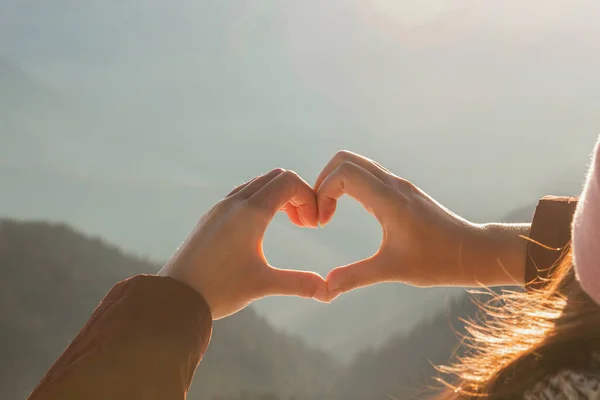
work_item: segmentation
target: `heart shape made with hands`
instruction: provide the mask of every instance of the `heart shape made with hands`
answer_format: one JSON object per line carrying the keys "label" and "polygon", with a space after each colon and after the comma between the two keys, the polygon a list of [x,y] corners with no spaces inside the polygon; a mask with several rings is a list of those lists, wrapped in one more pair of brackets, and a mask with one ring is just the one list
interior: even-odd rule
{"label": "heart shape made with hands", "polygon": [[330,221],[335,213],[338,199],[346,193],[356,200],[377,219],[383,230],[382,241],[377,251],[370,257],[332,269],[325,278],[328,290],[327,297],[318,300],[330,301],[342,293],[381,282],[398,280],[392,260],[398,260],[402,254],[398,252],[402,246],[393,245],[394,239],[397,235],[401,209],[406,197],[405,191],[413,187],[410,183],[397,177],[376,162],[351,152],[341,151],[336,154],[322,170],[313,187],[317,203],[316,220],[314,206],[292,200],[285,205],[281,210],[286,212],[289,218],[295,225],[309,227],[324,226]]}
{"label": "heart shape made with hands", "polygon": [[[199,292],[210,307],[214,319],[222,318],[238,311],[257,299],[269,296],[293,296],[306,297],[328,302],[344,292],[381,282],[400,281],[418,286],[427,281],[428,267],[445,260],[444,251],[430,251],[432,240],[441,243],[441,247],[459,248],[448,240],[456,237],[456,218],[415,186],[393,174],[374,161],[350,152],[343,151],[336,154],[320,173],[315,185],[311,186],[294,172],[277,169],[248,181],[235,188],[222,200],[204,214],[186,240],[160,270],[158,274],[177,279]],[[328,223],[335,212],[338,199],[345,194],[351,196],[376,218],[381,226],[383,235],[379,249],[371,257],[332,269],[325,280],[315,272],[279,269],[270,265],[264,254],[263,245],[266,229],[276,213],[283,209],[295,225],[316,227]],[[448,236],[447,226],[453,228]]]}
{"label": "heart shape made with hands", "polygon": [[[396,176],[372,160],[347,151],[337,152],[319,175],[313,187],[293,172],[277,169],[253,179],[233,189],[225,198],[204,214],[188,238],[160,270],[158,274],[178,279],[203,295],[215,319],[219,319],[238,311],[257,299],[269,296],[299,296],[329,302],[342,293],[381,282],[400,281],[417,286],[431,286],[431,267],[437,265],[447,265],[447,255],[462,246],[462,239],[455,228],[464,229],[464,221],[459,219],[409,182]],[[264,254],[263,245],[265,232],[274,215],[283,209],[295,225],[314,227],[327,224],[335,213],[337,200],[345,194],[351,196],[376,218],[382,229],[382,239],[379,249],[370,257],[331,270],[325,280],[315,272],[279,269],[270,265]]]}

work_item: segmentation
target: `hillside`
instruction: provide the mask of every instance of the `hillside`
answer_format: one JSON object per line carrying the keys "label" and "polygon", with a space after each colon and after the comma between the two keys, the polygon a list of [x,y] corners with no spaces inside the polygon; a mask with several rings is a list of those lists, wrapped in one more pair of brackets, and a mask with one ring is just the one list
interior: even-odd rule
{"label": "hillside", "polygon": [[[159,266],[128,255],[98,239],[86,237],[64,225],[0,220],[0,303],[0,352],[3,362],[0,368],[0,398],[24,398],[85,322],[93,309],[114,283],[133,274],[155,272]],[[328,389],[328,380],[334,373],[336,366],[327,355],[307,348],[301,341],[276,331],[250,308],[243,312],[215,324],[213,339],[203,362],[198,370],[189,399],[207,399],[214,395],[237,396],[241,393],[265,393],[286,399],[293,395],[296,400],[319,398]]]}
{"label": "hillside", "polygon": [[[400,398],[417,393],[433,383],[434,365],[447,362],[458,344],[456,332],[462,333],[462,325],[457,318],[475,314],[475,307],[467,295],[434,307],[444,310],[425,319],[414,328],[400,330],[380,346],[361,351],[347,367],[338,366],[328,355],[308,348],[298,339],[274,330],[269,323],[250,308],[215,324],[212,342],[197,372],[189,399],[234,400],[285,400],[292,397],[297,400],[329,398],[336,400],[388,399],[390,392]],[[83,324],[98,302],[115,282],[137,273],[152,273],[158,269],[158,265],[128,255],[99,239],[87,237],[64,225],[0,220],[0,272],[4,278],[0,283],[0,350],[4,362],[0,374],[0,398],[24,398]],[[394,329],[379,332],[382,326],[365,324],[364,335],[377,335],[382,342]],[[397,313],[391,312],[385,319],[392,320]],[[394,327],[399,326],[401,321],[394,321]],[[341,346],[345,338],[340,337]]]}
{"label": "hillside", "polygon": [[334,386],[332,399],[339,400],[389,400],[391,395],[395,399],[419,399],[426,398],[426,394],[431,394],[441,389],[433,378],[440,375],[433,366],[445,364],[457,354],[461,354],[463,350],[460,346],[460,337],[465,334],[464,325],[458,318],[470,318],[475,316],[478,309],[470,296],[464,295],[457,299],[447,302],[441,311],[425,319],[406,334],[398,334],[391,337],[380,347],[363,351],[355,359],[339,376]]}
{"label": "hillside", "polygon": [[[302,341],[273,329],[265,318],[259,316],[250,308],[215,324],[213,339],[203,362],[199,367],[189,399],[207,398],[214,400],[285,400],[293,398],[298,400],[327,398],[333,400],[389,400],[391,394],[398,399],[418,399],[439,388],[432,377],[439,375],[433,366],[447,363],[453,356],[462,354],[459,337],[465,334],[462,318],[474,318],[478,310],[471,296],[460,289],[454,289],[458,296],[433,298],[427,304],[411,304],[411,308],[421,310],[420,321],[413,326],[402,326],[408,316],[390,306],[398,296],[382,296],[378,301],[388,300],[378,313],[367,320],[364,316],[367,309],[358,310],[354,315],[364,319],[362,329],[339,335],[334,346],[342,348],[356,342],[364,343],[365,347],[345,366],[338,365],[327,354],[309,349]],[[136,273],[157,271],[158,265],[128,255],[98,239],[86,237],[64,225],[0,220],[0,272],[5,279],[0,282],[0,350],[7,361],[0,374],[8,379],[0,380],[0,397],[24,397],[85,321],[91,311],[113,283]],[[312,330],[336,332],[352,313],[344,313],[347,305],[334,309],[335,303],[326,306],[337,317],[324,326],[311,326],[307,320],[296,320],[306,333]],[[504,221],[524,221],[532,217],[534,206],[523,206],[508,214]],[[379,285],[382,293],[392,293],[399,284]],[[368,346],[369,341],[382,344]]]}

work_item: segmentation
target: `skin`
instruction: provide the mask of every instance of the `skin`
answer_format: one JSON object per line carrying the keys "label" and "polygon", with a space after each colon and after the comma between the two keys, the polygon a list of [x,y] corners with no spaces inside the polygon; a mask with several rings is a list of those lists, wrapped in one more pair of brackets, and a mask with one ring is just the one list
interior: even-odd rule
{"label": "skin", "polygon": [[[523,237],[529,234],[529,224],[474,224],[451,212],[411,183],[395,175],[374,161],[354,153],[342,151],[336,154],[323,169],[312,187],[291,170],[275,169],[236,188],[204,215],[185,241],[160,271],[159,275],[172,277],[197,290],[208,304],[215,320],[231,315],[258,299],[274,295],[297,296],[329,302],[345,292],[382,282],[401,282],[417,286],[523,285],[527,241]],[[335,214],[337,200],[345,194],[350,195],[378,220],[383,232],[380,249],[370,258],[333,269],[325,279],[314,272],[278,269],[268,265],[261,246],[266,228],[277,211],[285,211],[291,222],[302,227],[314,227],[327,224]]]}
{"label": "skin", "polygon": [[378,163],[352,152],[341,151],[334,156],[320,173],[314,186],[317,196],[320,223],[325,226],[334,215],[337,200],[346,193],[356,200],[380,222],[382,230],[382,242],[379,250],[370,258],[333,269],[326,277],[330,298],[334,298],[341,293],[382,282],[401,282],[421,287],[434,286],[470,286],[523,285],[527,243],[523,237],[529,234],[530,224],[474,224],[453,213],[410,182],[395,175]]}
{"label": "skin", "polygon": [[265,231],[273,216],[280,210],[284,210],[292,222],[300,226],[316,227],[318,218],[316,195],[312,187],[293,172],[276,169],[236,188],[202,217],[194,229],[177,251],[159,271],[159,275],[172,277],[192,287],[202,295],[211,310],[213,319],[218,320],[239,311],[254,301],[263,297],[275,295],[296,296],[320,299],[327,299],[327,285],[322,277],[313,272],[277,269],[269,265],[263,253],[262,244]]}

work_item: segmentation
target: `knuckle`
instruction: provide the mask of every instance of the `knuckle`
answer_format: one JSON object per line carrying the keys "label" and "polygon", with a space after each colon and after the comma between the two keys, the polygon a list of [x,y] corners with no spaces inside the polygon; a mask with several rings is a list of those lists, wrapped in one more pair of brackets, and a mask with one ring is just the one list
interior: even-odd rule
{"label": "knuckle", "polygon": [[224,215],[230,212],[235,209],[239,205],[239,201],[234,197],[228,197],[221,200],[214,205],[209,211],[206,215]]}
{"label": "knuckle", "polygon": [[357,168],[356,164],[353,163],[349,161],[344,161],[338,166],[338,170],[343,174],[350,174],[356,172]]}
{"label": "knuckle", "polygon": [[285,179],[286,182],[294,182],[300,180],[300,176],[294,171],[290,170],[286,170],[282,172],[282,178]]}
{"label": "knuckle", "polygon": [[396,177],[394,180],[394,184],[397,190],[402,194],[406,196],[411,196],[416,194],[420,191],[419,190],[416,185],[415,185],[410,181],[400,177]]}
{"label": "knuckle", "polygon": [[278,167],[276,168],[275,168],[271,171],[269,172],[275,174],[280,174],[286,171],[282,168]]}
{"label": "knuckle", "polygon": [[354,155],[353,153],[347,150],[340,150],[334,155],[334,159],[339,160],[337,161],[342,161],[351,159]]}
{"label": "knuckle", "polygon": [[223,211],[230,208],[236,201],[234,197],[229,197],[221,200],[215,204],[214,209],[214,210],[219,211]]}

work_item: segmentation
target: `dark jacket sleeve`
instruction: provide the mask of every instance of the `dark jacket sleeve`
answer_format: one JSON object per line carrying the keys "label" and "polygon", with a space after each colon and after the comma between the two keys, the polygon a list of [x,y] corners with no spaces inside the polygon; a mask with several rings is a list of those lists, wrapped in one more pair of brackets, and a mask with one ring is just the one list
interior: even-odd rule
{"label": "dark jacket sleeve", "polygon": [[98,306],[87,323],[47,373],[30,396],[29,400],[68,400],[75,399],[98,400],[126,400],[185,399],[195,371],[209,343],[212,330],[212,319],[210,311],[202,297],[194,290],[171,278],[148,275],[139,275],[116,284]]}
{"label": "dark jacket sleeve", "polygon": [[571,226],[578,199],[574,197],[545,196],[538,203],[533,219],[529,236],[531,240],[528,245],[525,275],[525,281],[527,289],[539,288],[543,286],[544,280],[552,270],[566,250],[568,250],[571,239]]}

